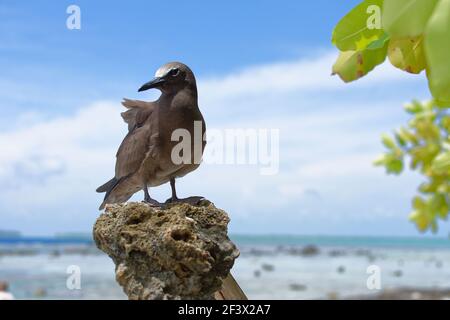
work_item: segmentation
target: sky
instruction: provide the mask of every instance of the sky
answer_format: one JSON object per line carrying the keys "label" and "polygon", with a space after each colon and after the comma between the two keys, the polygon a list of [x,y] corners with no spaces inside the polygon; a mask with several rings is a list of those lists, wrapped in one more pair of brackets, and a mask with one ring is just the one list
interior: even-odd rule
{"label": "sky", "polygon": [[[359,1],[194,1],[128,1],[120,3],[111,1],[59,1],[41,0],[32,2],[3,0],[0,4],[0,182],[0,229],[15,229],[29,235],[49,235],[59,232],[89,232],[99,213],[97,209],[103,197],[93,191],[114,175],[115,152],[127,130],[120,117],[122,97],[150,100],[158,98],[158,92],[136,93],[139,87],[152,78],[159,66],[169,61],[182,61],[192,68],[197,77],[200,107],[210,129],[279,129],[279,173],[274,175],[261,175],[259,166],[252,165],[224,165],[203,163],[198,170],[177,182],[179,195],[203,195],[231,215],[230,232],[245,234],[382,235],[412,236],[419,233],[408,220],[412,198],[423,178],[410,171],[399,177],[388,176],[371,164],[383,150],[379,136],[404,124],[408,118],[401,106],[412,99],[427,100],[430,96],[424,75],[410,76],[385,64],[357,83],[345,84],[329,74],[337,53],[330,42],[333,25]],[[66,27],[67,7],[73,4],[81,8],[81,30],[70,30]],[[150,191],[160,201],[170,196],[170,186],[164,185]],[[441,223],[440,235],[447,235],[450,229],[448,224]],[[142,201],[142,194],[137,194],[133,200]]]}

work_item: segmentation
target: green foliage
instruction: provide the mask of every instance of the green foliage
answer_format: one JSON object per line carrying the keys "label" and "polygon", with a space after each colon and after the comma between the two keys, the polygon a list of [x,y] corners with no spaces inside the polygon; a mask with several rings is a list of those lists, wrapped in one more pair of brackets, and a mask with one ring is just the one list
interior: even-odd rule
{"label": "green foliage", "polygon": [[385,168],[388,174],[401,174],[408,162],[411,169],[418,171],[424,176],[425,182],[418,187],[419,195],[413,199],[413,211],[410,218],[422,232],[431,230],[436,233],[439,219],[447,219],[450,209],[450,108],[450,0],[365,0],[348,13],[337,25],[333,33],[332,43],[341,51],[339,57],[333,67],[333,74],[339,75],[343,81],[348,82],[356,80],[364,76],[388,58],[393,66],[409,73],[418,74],[426,69],[430,90],[434,98],[433,102],[425,103],[413,102],[404,108],[413,117],[409,123],[395,132],[393,136],[383,135],[382,142],[388,151],[374,163]]}
{"label": "green foliage", "polygon": [[440,105],[449,105],[450,99],[450,61],[449,57],[450,47],[450,0],[440,0],[433,15],[430,20],[426,28],[425,35],[425,49],[427,58],[428,72],[427,72],[432,94]]}
{"label": "green foliage", "polygon": [[402,127],[394,133],[393,137],[383,134],[382,141],[388,152],[380,157],[374,164],[385,167],[387,172],[391,174],[400,174],[403,170],[405,163],[409,158],[411,168],[419,171],[427,180],[419,188],[420,195],[414,198],[413,203],[414,210],[409,219],[416,223],[420,231],[430,230],[437,231],[437,219],[446,219],[450,210],[450,117],[446,109],[441,108],[435,102],[424,103],[414,102],[404,108],[413,117],[406,127]]}
{"label": "green foliage", "polygon": [[384,0],[382,20],[383,28],[392,38],[407,38],[419,36],[423,34],[431,15],[432,15],[439,0]]}
{"label": "green foliage", "polygon": [[[354,81],[364,76],[385,60],[386,56],[395,67],[408,72],[417,74],[426,69],[431,92],[436,102],[442,106],[450,106],[450,61],[449,57],[450,47],[450,0],[365,0],[348,13],[337,25],[333,31],[332,42],[342,52],[333,68],[333,74],[337,74],[346,82]],[[367,57],[367,59],[361,59],[357,57]],[[387,46],[389,50],[383,50]]]}
{"label": "green foliage", "polygon": [[375,24],[368,25],[368,14],[375,4],[379,9],[383,5],[383,0],[366,0],[356,7],[343,18],[334,29],[332,39],[333,44],[337,46],[340,51],[357,51],[366,49],[369,44],[383,37],[384,31],[379,28],[371,27]]}

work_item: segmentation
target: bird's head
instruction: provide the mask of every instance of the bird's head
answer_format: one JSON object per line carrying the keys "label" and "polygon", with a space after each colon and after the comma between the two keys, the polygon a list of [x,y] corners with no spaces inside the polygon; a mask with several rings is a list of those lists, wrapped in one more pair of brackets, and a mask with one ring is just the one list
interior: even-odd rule
{"label": "bird's head", "polygon": [[196,90],[196,84],[195,77],[193,73],[188,66],[182,63],[178,62],[171,62],[162,66],[156,71],[154,79],[144,84],[138,91],[140,92],[148,90],[153,88],[158,89],[164,93],[173,93],[183,89],[189,87]]}

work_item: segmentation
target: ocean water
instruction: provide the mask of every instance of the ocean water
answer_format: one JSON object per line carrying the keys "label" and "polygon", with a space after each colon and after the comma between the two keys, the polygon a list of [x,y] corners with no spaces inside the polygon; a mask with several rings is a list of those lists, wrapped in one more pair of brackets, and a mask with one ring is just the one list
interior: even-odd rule
{"label": "ocean water", "polygon": [[[370,296],[380,291],[367,286],[368,279],[371,275],[368,271],[369,267],[375,267],[379,270],[381,290],[400,288],[425,289],[450,289],[450,240],[443,238],[331,237],[293,236],[252,236],[239,235],[231,237],[241,250],[241,256],[237,259],[232,273],[250,299],[330,299],[360,296]],[[125,299],[126,297],[114,279],[114,265],[108,256],[97,250],[89,239],[81,239],[24,238],[20,239],[0,239],[0,280],[9,281],[11,292],[19,299]],[[67,269],[71,266],[76,266],[81,272],[81,290],[70,290],[67,286],[67,281],[70,276]]]}
{"label": "ocean water", "polygon": [[450,238],[434,237],[385,237],[363,236],[310,236],[288,235],[235,235],[231,236],[232,240],[241,245],[290,245],[294,246],[311,245],[330,247],[370,248],[410,248],[419,249],[423,248],[438,249],[450,249]]}

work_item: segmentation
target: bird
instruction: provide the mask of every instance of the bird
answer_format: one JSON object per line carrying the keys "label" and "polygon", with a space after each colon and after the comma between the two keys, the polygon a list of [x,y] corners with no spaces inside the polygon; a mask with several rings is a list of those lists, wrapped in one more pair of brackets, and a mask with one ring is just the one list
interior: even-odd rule
{"label": "bird", "polygon": [[[139,88],[138,93],[151,89],[157,89],[162,93],[156,101],[149,102],[124,98],[121,104],[128,110],[120,114],[128,127],[128,132],[117,151],[114,177],[97,189],[97,193],[106,193],[99,210],[103,210],[107,204],[122,203],[127,202],[136,192],[144,191],[144,201],[152,206],[162,206],[163,204],[152,198],[149,192],[149,187],[157,187],[170,181],[172,196],[164,203],[181,202],[196,204],[204,198],[197,196],[182,199],[178,198],[175,185],[175,180],[195,170],[199,167],[206,143],[206,124],[198,105],[198,95],[196,81],[194,74],[188,66],[180,62],[169,62],[160,67],[156,72],[154,79],[146,83]],[[172,152],[179,141],[173,141],[172,133],[179,128],[193,137],[198,127],[201,131],[201,139],[199,148],[191,144],[195,152],[186,152],[184,159],[190,161],[174,161]],[[184,156],[185,150],[181,150],[180,155]]]}

